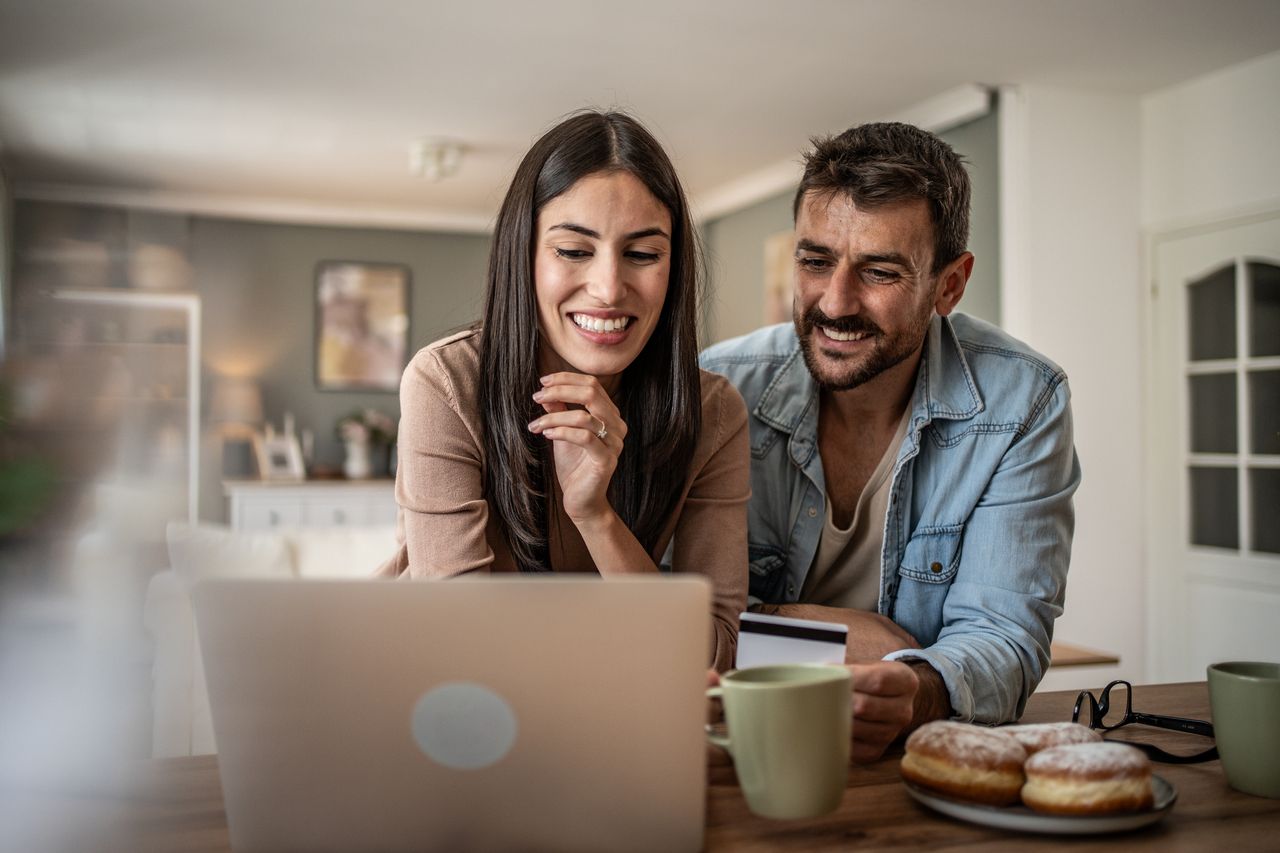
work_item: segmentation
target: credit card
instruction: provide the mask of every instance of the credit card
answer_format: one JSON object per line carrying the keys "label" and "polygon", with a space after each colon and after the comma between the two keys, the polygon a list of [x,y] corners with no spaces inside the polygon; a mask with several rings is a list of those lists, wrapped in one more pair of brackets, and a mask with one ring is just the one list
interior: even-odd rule
{"label": "credit card", "polygon": [[784,663],[844,663],[848,629],[845,625],[827,622],[745,612],[740,615],[739,635],[736,665],[737,669]]}

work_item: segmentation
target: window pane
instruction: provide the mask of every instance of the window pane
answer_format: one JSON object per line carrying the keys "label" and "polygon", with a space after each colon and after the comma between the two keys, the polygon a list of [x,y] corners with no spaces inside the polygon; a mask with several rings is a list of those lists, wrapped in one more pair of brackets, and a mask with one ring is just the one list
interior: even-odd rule
{"label": "window pane", "polygon": [[1255,468],[1249,470],[1252,519],[1251,544],[1253,550],[1280,554],[1280,469],[1265,469]]}
{"label": "window pane", "polygon": [[1191,544],[1235,549],[1239,548],[1238,517],[1237,469],[1233,468],[1216,468],[1190,467]]}
{"label": "window pane", "polygon": [[1190,330],[1190,358],[1194,361],[1229,358],[1234,358],[1236,354],[1236,294],[1234,265],[1230,265],[1192,284],[1188,289],[1188,311]]}
{"label": "window pane", "polygon": [[1189,377],[1191,425],[1191,451],[1198,453],[1237,453],[1236,374],[1207,374]]}
{"label": "window pane", "polygon": [[1280,266],[1262,262],[1252,262],[1247,265],[1248,274],[1252,284],[1252,294],[1250,330],[1250,354],[1254,356],[1267,356],[1280,355]]}
{"label": "window pane", "polygon": [[1251,371],[1248,375],[1248,383],[1251,413],[1250,436],[1250,449],[1252,453],[1263,454],[1280,454],[1280,370],[1268,370],[1266,371]]}

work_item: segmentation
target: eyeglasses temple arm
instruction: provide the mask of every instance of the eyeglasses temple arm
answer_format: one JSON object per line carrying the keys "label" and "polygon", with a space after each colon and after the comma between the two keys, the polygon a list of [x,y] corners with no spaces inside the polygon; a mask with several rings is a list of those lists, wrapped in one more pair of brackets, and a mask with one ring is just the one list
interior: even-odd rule
{"label": "eyeglasses temple arm", "polygon": [[1151,726],[1209,737],[1214,737],[1213,725],[1205,721],[1171,716],[1155,715],[1133,712],[1133,721]]}

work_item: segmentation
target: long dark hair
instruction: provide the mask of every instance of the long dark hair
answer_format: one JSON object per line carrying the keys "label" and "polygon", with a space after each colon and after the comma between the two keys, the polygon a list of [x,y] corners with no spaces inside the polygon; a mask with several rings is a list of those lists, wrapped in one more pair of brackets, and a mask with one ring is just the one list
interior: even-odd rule
{"label": "long dark hair", "polygon": [[538,386],[538,317],[532,269],[537,217],[542,207],[589,175],[621,171],[635,175],[668,210],[672,220],[670,280],[659,321],[644,349],[624,371],[616,402],[629,431],[608,492],[611,507],[650,553],[666,520],[679,497],[701,429],[701,394],[697,358],[696,315],[701,274],[696,238],[683,189],[663,148],[637,120],[617,111],[578,112],[552,128],[533,145],[518,167],[500,208],[491,249],[480,341],[481,380],[479,394],[485,454],[484,491],[491,517],[497,520],[520,571],[550,571],[547,501],[555,469],[544,438],[530,434],[525,426],[542,412],[530,396]]}

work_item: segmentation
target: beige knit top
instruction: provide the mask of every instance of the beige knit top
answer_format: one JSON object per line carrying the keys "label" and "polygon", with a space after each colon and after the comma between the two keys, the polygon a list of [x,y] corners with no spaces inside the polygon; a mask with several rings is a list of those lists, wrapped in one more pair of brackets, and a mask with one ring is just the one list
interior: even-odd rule
{"label": "beige knit top", "polygon": [[[379,575],[442,578],[475,571],[516,571],[516,565],[483,494],[484,453],[479,410],[479,332],[470,329],[436,342],[417,352],[402,378],[396,495],[398,505],[398,553],[379,570]],[[734,665],[739,614],[746,605],[747,579],[746,508],[750,493],[746,405],[728,381],[716,374],[701,370],[702,429],[680,498],[650,555],[658,565],[672,544],[671,570],[703,574],[712,582],[713,666],[720,672]],[[549,503],[548,542],[552,570],[562,572],[597,572],[585,543],[565,512],[554,483]]]}

